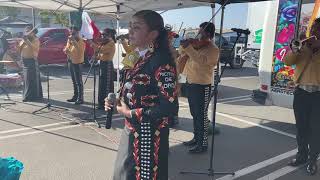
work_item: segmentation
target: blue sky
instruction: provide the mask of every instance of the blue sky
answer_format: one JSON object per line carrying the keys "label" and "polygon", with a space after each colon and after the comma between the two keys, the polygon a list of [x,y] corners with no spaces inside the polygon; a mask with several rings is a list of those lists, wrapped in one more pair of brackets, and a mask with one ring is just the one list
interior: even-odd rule
{"label": "blue sky", "polygon": [[[184,22],[183,28],[190,27],[198,27],[201,22],[208,21],[212,16],[211,8],[209,7],[197,7],[193,8],[189,8],[173,10],[168,11],[162,14],[163,17],[166,24],[167,23],[177,27],[177,30],[182,22]],[[247,4],[232,4],[225,7],[225,22],[224,27],[227,28],[245,28],[246,24],[247,10]],[[217,29],[220,25],[220,19],[221,15],[219,12],[215,19]],[[221,6],[217,5],[216,5],[216,11]]]}

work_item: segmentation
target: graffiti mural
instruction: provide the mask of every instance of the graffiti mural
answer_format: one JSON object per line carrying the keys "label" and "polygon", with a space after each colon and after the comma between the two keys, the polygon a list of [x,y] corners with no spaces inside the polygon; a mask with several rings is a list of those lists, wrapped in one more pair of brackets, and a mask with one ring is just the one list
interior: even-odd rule
{"label": "graffiti mural", "polygon": [[277,24],[273,58],[272,73],[271,90],[275,92],[290,94],[292,94],[294,86],[293,83],[294,66],[287,66],[283,63],[283,59],[289,50],[290,50],[289,45],[294,37],[296,20],[297,14],[298,0],[280,0],[279,2],[278,19]]}
{"label": "graffiti mural", "polygon": [[[275,43],[273,56],[271,90],[274,92],[292,95],[294,88],[293,78],[295,66],[288,66],[284,65],[283,60],[284,57],[290,49],[289,44],[294,37],[296,23],[298,0],[280,0],[279,3],[278,17],[276,33]],[[316,18],[320,16],[320,0],[316,0],[314,1],[308,1],[308,3],[303,3],[301,11],[301,17],[299,21],[300,24],[299,29],[299,33],[300,37],[309,37],[309,31],[311,26]]]}

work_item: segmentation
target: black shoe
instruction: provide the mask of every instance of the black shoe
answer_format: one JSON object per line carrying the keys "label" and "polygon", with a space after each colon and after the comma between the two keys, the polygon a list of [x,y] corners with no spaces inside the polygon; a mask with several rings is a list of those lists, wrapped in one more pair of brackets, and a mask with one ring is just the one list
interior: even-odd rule
{"label": "black shoe", "polygon": [[104,110],[106,108],[103,106],[98,105],[96,108],[98,110]]}
{"label": "black shoe", "polygon": [[195,154],[199,153],[203,153],[207,151],[207,147],[203,146],[195,145],[197,146],[192,147],[194,148],[189,149],[189,153]]}
{"label": "black shoe", "polygon": [[196,141],[193,137],[193,139],[189,141],[183,142],[183,145],[188,146],[192,146],[196,145]]}
{"label": "black shoe", "polygon": [[179,120],[177,116],[173,117],[169,122],[169,127],[172,128],[179,124]]}
{"label": "black shoe", "polygon": [[79,99],[75,101],[75,105],[79,105],[84,103],[85,102],[81,99]]}
{"label": "black shoe", "polygon": [[67,99],[67,102],[76,102],[77,98],[78,97],[73,96],[71,99]]}
{"label": "black shoe", "polygon": [[308,174],[311,175],[311,176],[316,174],[317,172],[318,167],[317,164],[317,159],[312,159],[311,161],[310,159],[307,165],[307,168],[306,169]]}
{"label": "black shoe", "polygon": [[291,160],[288,164],[290,166],[296,167],[297,166],[305,164],[307,161],[307,155],[302,155],[298,153],[297,152],[296,158]]}

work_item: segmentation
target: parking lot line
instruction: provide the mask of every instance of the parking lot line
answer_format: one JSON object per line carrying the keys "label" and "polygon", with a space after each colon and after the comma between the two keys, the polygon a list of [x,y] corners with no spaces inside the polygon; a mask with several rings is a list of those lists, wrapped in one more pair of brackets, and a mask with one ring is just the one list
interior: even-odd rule
{"label": "parking lot line", "polygon": [[[272,180],[277,179],[281,177],[294,171],[303,167],[306,167],[304,165],[296,167],[286,166],[271,173],[256,180]],[[319,156],[318,161],[320,158]]]}
{"label": "parking lot line", "polygon": [[0,131],[0,134],[3,134],[15,132],[28,130],[47,127],[53,126],[66,124],[70,124],[70,121],[67,122],[65,122],[55,123],[42,125],[31,127],[21,128],[9,130],[4,131]]}
{"label": "parking lot line", "polygon": [[273,164],[274,164],[283,160],[289,157],[293,156],[297,153],[297,149],[293,149],[295,150],[292,150],[277,156],[266,160],[250,166],[243,169],[239,170],[235,172],[235,176],[227,175],[217,179],[218,180],[229,180],[238,178],[246,175],[261,169]]}
{"label": "parking lot line", "polygon": [[256,180],[274,180],[281,177],[294,171],[300,168],[301,167],[299,167],[286,166],[278,170],[276,170],[276,171],[269,174],[258,179]]}
{"label": "parking lot line", "polygon": [[218,112],[217,111],[217,115],[218,115],[228,118],[244,123],[256,126],[266,130],[271,131],[278,134],[286,136],[292,138],[296,138],[296,136],[292,134],[284,132],[285,131],[282,131],[269,127],[256,123],[249,121],[238,118],[230,115]]}
{"label": "parking lot line", "polygon": [[231,100],[245,98],[247,98],[251,96],[251,93],[250,95],[238,96],[228,98],[224,98],[218,99],[218,101],[222,101]]}
{"label": "parking lot line", "polygon": [[220,101],[216,104],[222,104],[235,102],[239,102],[244,101],[251,100],[251,97],[247,97],[249,98],[245,98],[230,100],[220,102]]}
{"label": "parking lot line", "polygon": [[75,128],[75,127],[79,127],[82,125],[72,125],[68,126],[65,126],[56,128],[44,129],[43,130],[41,129],[35,131],[23,133],[16,134],[4,136],[1,136],[0,139],[1,140],[17,137],[25,136],[34,134],[38,134],[48,132],[56,131],[64,129]]}
{"label": "parking lot line", "polygon": [[[73,93],[73,91],[69,90],[71,91],[61,91],[51,92],[50,95],[60,95]],[[10,95],[8,96],[12,99],[21,99],[22,97],[22,95],[20,94],[16,94],[12,95]],[[94,90],[92,89],[84,89],[84,92],[91,92]],[[47,93],[44,92],[43,95],[45,98],[47,95]]]}
{"label": "parking lot line", "polygon": [[257,76],[244,76],[242,77],[223,77],[220,79],[225,80],[235,80],[244,79],[248,79],[257,78]]}

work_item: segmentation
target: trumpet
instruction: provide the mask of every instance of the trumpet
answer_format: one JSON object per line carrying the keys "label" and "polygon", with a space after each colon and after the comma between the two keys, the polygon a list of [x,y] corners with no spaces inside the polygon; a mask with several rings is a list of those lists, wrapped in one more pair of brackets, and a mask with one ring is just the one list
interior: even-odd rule
{"label": "trumpet", "polygon": [[301,52],[299,51],[303,48],[302,47],[306,45],[308,46],[312,45],[309,43],[308,45],[308,41],[313,40],[311,39],[316,40],[318,40],[316,36],[312,35],[314,36],[311,36],[302,40],[299,40],[293,39],[290,45],[291,50],[294,52]]}

